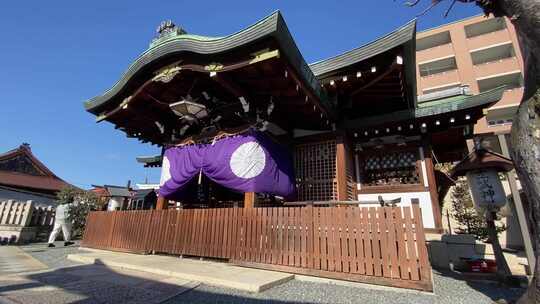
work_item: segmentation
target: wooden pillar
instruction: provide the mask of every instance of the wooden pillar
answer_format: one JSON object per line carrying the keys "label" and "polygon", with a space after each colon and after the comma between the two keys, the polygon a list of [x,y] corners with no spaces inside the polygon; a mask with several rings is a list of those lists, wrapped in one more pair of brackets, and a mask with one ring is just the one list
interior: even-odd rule
{"label": "wooden pillar", "polygon": [[[531,275],[535,268],[536,259],[529,230],[527,217],[526,216],[517,185],[515,174],[515,170],[506,173],[507,178],[510,188],[518,220],[518,222],[524,243],[525,250],[528,262],[527,274]],[[505,157],[509,158],[511,157],[509,151],[507,142],[504,134],[499,134],[498,137],[502,153]]]}
{"label": "wooden pillar", "polygon": [[244,208],[255,208],[256,194],[255,192],[246,192],[244,198]]}
{"label": "wooden pillar", "polygon": [[424,158],[425,162],[426,170],[431,202],[433,215],[434,219],[435,229],[442,231],[443,228],[442,223],[442,215],[439,202],[438,190],[434,170],[434,166],[432,158],[432,152],[431,147],[424,143],[423,148],[425,152]]}
{"label": "wooden pillar", "polygon": [[346,160],[346,153],[345,140],[344,136],[338,136],[336,139],[336,169],[337,191],[337,197],[336,197],[338,201],[343,201],[348,200],[347,191],[347,183]]}
{"label": "wooden pillar", "polygon": [[162,196],[158,196],[156,207],[156,210],[163,210],[168,208],[168,199],[167,199]]}

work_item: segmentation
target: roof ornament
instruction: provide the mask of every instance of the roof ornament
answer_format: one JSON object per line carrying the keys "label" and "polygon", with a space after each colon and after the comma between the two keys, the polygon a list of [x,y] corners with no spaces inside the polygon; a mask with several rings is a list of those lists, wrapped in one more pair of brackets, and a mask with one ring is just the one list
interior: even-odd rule
{"label": "roof ornament", "polygon": [[170,20],[165,20],[160,23],[156,30],[156,36],[152,41],[150,44],[150,48],[151,47],[164,41],[170,38],[181,35],[187,34],[187,32],[182,28],[177,26]]}

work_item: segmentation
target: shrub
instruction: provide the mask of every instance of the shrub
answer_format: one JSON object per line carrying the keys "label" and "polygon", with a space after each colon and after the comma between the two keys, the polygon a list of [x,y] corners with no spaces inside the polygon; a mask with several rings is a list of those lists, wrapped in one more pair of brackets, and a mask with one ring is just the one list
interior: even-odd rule
{"label": "shrub", "polygon": [[69,186],[71,187],[66,187],[57,193],[57,202],[60,204],[72,204],[69,209],[68,221],[72,221],[72,235],[74,238],[82,235],[84,231],[86,223],[86,218],[89,212],[96,209],[98,198],[95,193]]}

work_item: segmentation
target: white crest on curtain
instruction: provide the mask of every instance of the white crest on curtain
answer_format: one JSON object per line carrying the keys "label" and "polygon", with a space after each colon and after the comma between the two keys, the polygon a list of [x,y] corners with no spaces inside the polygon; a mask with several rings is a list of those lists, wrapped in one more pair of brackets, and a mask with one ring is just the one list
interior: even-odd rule
{"label": "white crest on curtain", "polygon": [[233,173],[237,176],[241,178],[247,179],[255,177],[259,175],[263,170],[265,166],[266,157],[264,150],[257,142],[252,141],[243,144],[238,147],[232,154],[230,161],[230,167]]}
{"label": "white crest on curtain", "polygon": [[171,178],[170,167],[170,163],[167,157],[165,155],[163,158],[162,164],[162,168],[160,180],[160,186],[161,186]]}

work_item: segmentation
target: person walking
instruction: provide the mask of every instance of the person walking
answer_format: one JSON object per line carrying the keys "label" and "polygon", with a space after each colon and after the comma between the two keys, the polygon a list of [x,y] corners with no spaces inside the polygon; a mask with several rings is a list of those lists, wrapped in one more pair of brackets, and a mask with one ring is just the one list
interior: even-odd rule
{"label": "person walking", "polygon": [[72,204],[68,202],[64,202],[57,206],[56,211],[54,225],[53,229],[50,235],[48,243],[48,247],[55,247],[54,243],[59,232],[62,231],[64,238],[64,246],[68,246],[74,244],[74,242],[71,242],[71,231],[72,225],[68,218],[69,218],[69,210]]}

